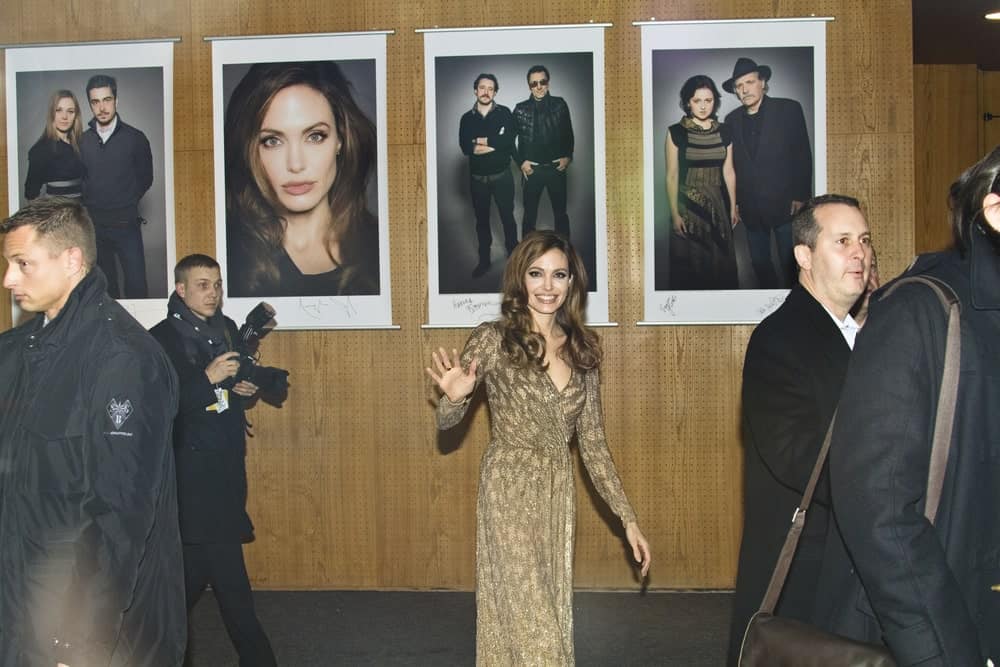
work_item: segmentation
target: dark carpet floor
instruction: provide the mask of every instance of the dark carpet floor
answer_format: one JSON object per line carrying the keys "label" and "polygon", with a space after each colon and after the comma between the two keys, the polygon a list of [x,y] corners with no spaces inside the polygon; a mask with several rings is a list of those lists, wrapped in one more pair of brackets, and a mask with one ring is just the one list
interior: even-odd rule
{"label": "dark carpet floor", "polygon": [[[255,593],[258,613],[282,667],[430,665],[434,666],[473,665],[475,661],[475,602],[473,593],[445,592],[300,591],[263,591]],[[732,597],[730,593],[672,592],[625,593],[577,592],[574,599],[576,656],[578,666],[644,666],[715,667],[723,665]],[[222,623],[214,597],[207,591],[192,613],[188,667],[236,667],[237,660]]]}

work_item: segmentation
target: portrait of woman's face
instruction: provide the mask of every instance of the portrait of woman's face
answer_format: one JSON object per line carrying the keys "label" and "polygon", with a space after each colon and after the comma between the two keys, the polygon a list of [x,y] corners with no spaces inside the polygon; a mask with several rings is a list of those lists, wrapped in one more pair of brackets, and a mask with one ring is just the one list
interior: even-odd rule
{"label": "portrait of woman's face", "polygon": [[689,101],[689,106],[692,116],[699,121],[705,121],[711,118],[714,110],[715,102],[714,93],[708,88],[700,88],[695,91],[693,96]]}
{"label": "portrait of woman's face", "polygon": [[569,293],[571,278],[566,254],[557,248],[552,248],[539,257],[532,261],[525,273],[524,280],[524,286],[527,293],[529,309],[537,313],[547,315],[556,313],[563,305]]}
{"label": "portrait of woman's face", "polygon": [[336,157],[341,145],[330,104],[320,92],[308,86],[300,84],[284,88],[275,95],[266,112],[257,138],[260,161],[270,188],[277,198],[276,206],[287,213],[306,213],[327,202],[327,196],[337,176]]}
{"label": "portrait of woman's face", "polygon": [[76,105],[72,98],[64,97],[59,99],[54,110],[54,114],[53,123],[56,130],[63,133],[70,131],[74,124],[77,114]]}

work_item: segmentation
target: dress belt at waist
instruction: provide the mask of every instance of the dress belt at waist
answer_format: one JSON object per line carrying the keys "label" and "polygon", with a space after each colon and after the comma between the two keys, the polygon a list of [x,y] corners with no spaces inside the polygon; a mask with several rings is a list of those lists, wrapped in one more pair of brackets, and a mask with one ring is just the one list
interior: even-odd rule
{"label": "dress belt at waist", "polygon": [[82,179],[69,179],[71,180],[54,181],[50,181],[46,183],[46,188],[60,188],[79,187],[82,183]]}
{"label": "dress belt at waist", "polygon": [[506,175],[509,175],[509,166],[508,169],[494,174],[484,175],[470,174],[473,180],[483,183],[488,183],[495,182],[501,179]]}

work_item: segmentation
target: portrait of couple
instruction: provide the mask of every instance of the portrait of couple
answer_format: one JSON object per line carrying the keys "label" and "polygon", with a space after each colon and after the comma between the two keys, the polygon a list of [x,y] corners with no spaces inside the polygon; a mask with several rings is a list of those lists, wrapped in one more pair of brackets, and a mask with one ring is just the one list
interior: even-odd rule
{"label": "portrait of couple", "polygon": [[94,224],[97,240],[97,263],[107,278],[110,295],[124,299],[163,298],[167,292],[168,219],[165,196],[163,68],[154,67],[73,70],[18,71],[16,77],[17,138],[20,199],[11,201],[13,210],[38,197],[80,198]]}
{"label": "portrait of couple", "polygon": [[660,153],[654,163],[655,245],[655,290],[688,290],[787,289],[796,281],[790,217],[814,194],[814,156],[813,59],[812,46],[684,51],[655,49],[652,53],[653,115],[654,151]]}

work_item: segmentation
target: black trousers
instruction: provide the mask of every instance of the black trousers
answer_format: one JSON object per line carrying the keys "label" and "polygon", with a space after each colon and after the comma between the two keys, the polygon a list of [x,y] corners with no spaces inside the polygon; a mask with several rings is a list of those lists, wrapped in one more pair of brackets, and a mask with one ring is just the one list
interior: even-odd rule
{"label": "black trousers", "polygon": [[[97,254],[97,264],[105,274],[108,284],[108,293],[114,298],[136,299],[147,298],[148,294],[144,248],[140,222],[136,220],[109,224],[95,223]],[[125,285],[119,287],[116,259],[121,265]]]}
{"label": "black trousers", "polygon": [[470,181],[471,196],[476,220],[476,228],[478,243],[478,255],[481,262],[489,263],[492,238],[490,222],[490,212],[491,200],[496,202],[504,232],[506,249],[509,254],[518,243],[516,225],[513,211],[514,187],[513,178],[509,168],[493,176],[483,177],[471,176]]}
{"label": "black trousers", "polygon": [[570,235],[570,225],[567,213],[567,172],[557,170],[554,165],[540,164],[533,167],[533,173],[523,178],[523,214],[522,233],[526,234],[535,229],[539,205],[543,190],[548,189],[554,220],[554,230],[568,239]]}
{"label": "black trousers", "polygon": [[268,639],[256,615],[241,543],[222,543],[218,544],[183,544],[183,550],[186,598],[188,613],[193,608],[208,584],[212,585],[227,632],[238,654],[240,667],[276,667],[276,659]]}

